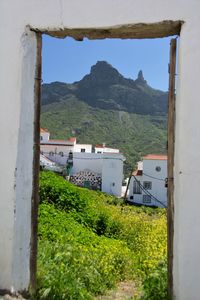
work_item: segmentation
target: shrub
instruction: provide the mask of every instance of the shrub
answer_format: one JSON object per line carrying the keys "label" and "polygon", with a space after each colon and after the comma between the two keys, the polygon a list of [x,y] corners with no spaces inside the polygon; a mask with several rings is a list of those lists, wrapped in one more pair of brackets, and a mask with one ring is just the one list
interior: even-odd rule
{"label": "shrub", "polygon": [[74,186],[59,176],[49,172],[42,172],[40,184],[39,244],[39,278],[38,299],[89,299],[111,287],[118,281],[126,279],[134,279],[144,284],[143,300],[166,300],[167,272],[164,263],[157,264],[160,260],[166,262],[166,211],[162,209],[156,209],[123,205],[113,197],[100,192],[92,191]]}
{"label": "shrub", "polygon": [[160,262],[157,266],[154,271],[146,276],[143,282],[143,295],[140,300],[165,300],[169,299],[167,293],[167,264],[166,260]]}
{"label": "shrub", "polygon": [[54,204],[57,208],[66,210],[67,211],[77,211],[79,212],[84,210],[84,209],[87,205],[87,199],[88,198],[84,197],[84,193],[80,194],[78,189],[63,178],[51,172],[49,172],[43,171],[42,173],[41,171],[40,182],[40,202],[48,202]]}
{"label": "shrub", "polygon": [[39,281],[38,296],[42,299],[92,299],[92,295],[103,293],[105,290],[114,286],[116,282],[128,277],[131,275],[133,269],[131,252],[124,242],[98,236],[90,230],[83,227],[74,220],[65,212],[58,211],[52,205],[46,204],[40,205],[39,244],[38,271],[38,283]]}

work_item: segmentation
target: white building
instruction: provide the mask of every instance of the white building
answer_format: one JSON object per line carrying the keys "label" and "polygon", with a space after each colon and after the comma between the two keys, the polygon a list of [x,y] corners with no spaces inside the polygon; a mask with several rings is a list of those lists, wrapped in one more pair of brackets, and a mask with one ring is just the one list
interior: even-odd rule
{"label": "white building", "polygon": [[167,207],[167,189],[165,186],[167,175],[167,155],[162,155],[150,154],[143,157],[143,161],[138,162],[138,167],[136,171],[132,175],[129,186],[129,193],[128,200],[133,203],[151,206]]}
{"label": "white building", "polygon": [[100,145],[96,145],[95,148],[95,153],[119,153],[119,149],[114,148],[106,147],[106,144],[104,143]]}
{"label": "white building", "polygon": [[54,161],[61,164],[66,163],[66,161],[70,151],[73,152],[82,152],[91,153],[92,151],[92,145],[90,144],[77,144],[76,142],[76,138],[72,137],[67,140],[54,139],[50,139],[50,133],[48,130],[41,128],[40,131],[40,150],[42,154]]}
{"label": "white building", "polygon": [[101,191],[114,195],[121,198],[121,194],[123,175],[123,163],[125,159],[121,153],[79,153],[73,153],[73,166],[71,170],[71,174],[70,179],[76,185],[88,187],[96,189],[97,188],[101,189]]}
{"label": "white building", "polygon": [[62,168],[59,166],[54,162],[49,159],[45,156],[41,154],[40,155],[40,167],[45,170],[49,170],[60,173],[62,172]]}
{"label": "white building", "polygon": [[[50,161],[60,166],[66,167],[70,176],[70,181],[76,185],[93,189],[98,189],[102,191],[116,196],[121,197],[123,174],[123,162],[125,159],[123,155],[119,153],[119,149],[105,147],[105,144],[95,146],[95,152],[92,152],[92,144],[77,144],[75,136],[67,140],[60,140],[50,139],[50,134],[47,129],[40,128],[40,149],[41,153],[40,157],[40,161],[43,162],[45,156],[48,162]],[[45,165],[46,169],[51,167]],[[70,167],[69,164],[69,154],[70,156]]]}

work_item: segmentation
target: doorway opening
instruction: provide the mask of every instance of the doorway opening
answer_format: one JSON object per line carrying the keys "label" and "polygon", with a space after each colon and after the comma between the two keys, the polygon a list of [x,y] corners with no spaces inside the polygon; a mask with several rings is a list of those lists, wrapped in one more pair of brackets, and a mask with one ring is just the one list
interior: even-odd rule
{"label": "doorway opening", "polygon": [[[99,222],[99,226],[98,228],[99,232],[99,236],[103,236],[102,231],[104,227],[107,223],[106,224],[108,215],[106,218],[104,214],[101,214],[100,218],[97,221]],[[56,106],[54,102],[54,107],[52,111],[54,119],[56,119],[58,115],[58,107],[62,103],[57,103]],[[63,151],[59,151],[58,153],[54,151],[49,151],[49,155],[56,156],[57,158],[59,154],[62,159],[64,156],[64,155]],[[172,225],[170,231],[170,233],[168,233],[168,238],[169,236],[171,241],[173,238],[171,235],[173,228],[173,222],[172,224],[173,218],[171,218],[171,207],[169,212],[171,220],[170,223]],[[48,108],[46,106],[45,111],[47,115],[45,119],[51,122],[52,119],[50,118],[49,111],[48,109],[52,104],[46,104],[47,106],[49,105],[50,106]],[[125,113],[121,113],[121,111],[123,110],[119,109],[120,113],[118,111],[118,117],[123,123],[124,119],[125,121],[127,116],[126,114],[124,118],[123,115]],[[145,184],[145,190],[148,190],[150,186],[151,188],[152,186],[152,181],[150,185],[149,182],[150,181],[145,181],[144,186]],[[157,117],[159,116],[154,116],[154,122],[162,123],[162,120]],[[172,176],[169,176],[169,170],[168,172],[168,186],[170,186],[170,179],[173,183],[172,177],[173,178],[173,174],[171,174]],[[116,228],[112,229],[113,231],[114,229],[114,235],[119,229],[119,227],[116,227],[120,224],[115,224]],[[141,80],[145,80],[143,77],[143,76],[140,72],[138,75],[138,79]],[[79,132],[80,129],[78,125],[77,127],[74,131],[74,135]],[[87,149],[82,146],[84,145],[81,145],[80,152],[80,153],[84,153],[87,151],[81,151],[81,150],[85,150]],[[55,96],[55,91],[59,92],[58,91],[59,86],[55,86],[54,92],[54,98]],[[149,199],[147,196],[146,198],[144,197],[145,202],[148,204]],[[168,249],[173,246],[168,241]],[[173,199],[173,189],[171,189],[171,196],[172,198],[170,199]],[[87,121],[87,124],[85,124],[86,128],[91,125],[89,121],[89,125]],[[72,93],[74,87],[73,87],[71,83],[71,90],[70,92]],[[173,128],[173,124],[170,130],[171,134],[174,135],[172,134]],[[74,108],[74,101],[72,105],[72,103],[70,103],[70,106]],[[42,123],[42,127],[48,127],[44,124],[46,123]],[[88,188],[88,182],[90,182],[86,180],[85,183],[87,186]],[[43,290],[44,293],[48,293],[47,289]],[[104,105],[110,105],[104,101],[103,106]],[[81,111],[82,109],[84,112],[85,107],[81,107]],[[109,121],[109,116],[105,116],[107,115],[103,116],[108,119]],[[126,208],[125,210],[125,214],[129,213],[128,212]],[[110,278],[109,277],[108,281],[112,282],[112,279]],[[59,110],[60,108],[63,113],[63,108],[61,107],[59,107]],[[171,89],[173,93],[174,88],[175,87],[171,88]],[[99,101],[101,106],[103,101]],[[73,136],[70,137],[68,137],[68,139],[73,138]],[[55,126],[54,125],[51,127],[55,129]],[[76,215],[76,219],[80,217]],[[126,272],[129,272],[131,270],[126,270]],[[94,274],[94,273],[91,273],[93,278]],[[75,289],[75,285],[74,287],[70,287],[73,289]],[[57,255],[54,251],[54,255],[56,256]],[[110,128],[108,125],[108,132]],[[49,212],[54,214],[56,212]],[[175,113],[172,113],[172,118],[174,114]],[[78,117],[79,120],[80,118],[80,116],[76,116]],[[169,268],[169,272],[168,275],[170,272],[170,266]],[[80,228],[76,229],[80,231]],[[112,236],[115,238],[116,240],[116,236]],[[104,256],[106,257],[105,253],[104,251]],[[147,127],[149,124],[150,123],[147,123]],[[60,117],[58,118],[62,121]],[[62,135],[58,137],[61,137],[62,139]],[[169,136],[168,138],[168,143],[169,141]],[[174,142],[174,137],[172,139]],[[169,149],[169,144],[168,146],[168,151]],[[44,122],[44,121],[44,119],[41,121]],[[172,123],[174,122],[171,119]],[[156,172],[159,174],[159,171]],[[122,265],[124,268],[123,262]],[[172,97],[173,99],[173,95],[171,95]],[[159,167],[161,166],[157,166],[155,167]],[[90,217],[92,216],[88,216],[86,217]],[[169,225],[168,223],[168,227],[169,229]],[[108,233],[108,235],[110,234],[112,233]],[[102,249],[104,245],[102,245]],[[73,132],[71,132],[72,134],[73,135]],[[110,146],[114,147],[113,145]],[[93,272],[95,269],[94,267]],[[146,120],[145,120],[146,122],[148,121]],[[58,144],[60,143],[58,142],[57,142]],[[172,150],[173,149],[169,150],[172,151]],[[80,222],[80,220],[77,221]],[[113,223],[112,226],[114,226]],[[170,265],[172,263],[171,261]],[[91,284],[90,281],[89,284]],[[105,119],[104,122],[105,124]],[[96,152],[98,151],[97,149]],[[96,153],[99,154],[101,153]],[[144,153],[147,154],[149,153]],[[138,160],[140,159],[135,159]],[[173,162],[172,160],[171,163]]]}

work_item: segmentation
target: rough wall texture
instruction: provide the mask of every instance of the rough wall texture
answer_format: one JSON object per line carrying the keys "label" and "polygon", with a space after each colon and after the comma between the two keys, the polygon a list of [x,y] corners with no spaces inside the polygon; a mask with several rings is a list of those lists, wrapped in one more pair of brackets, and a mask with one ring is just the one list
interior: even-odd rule
{"label": "rough wall texture", "polygon": [[[70,34],[81,40],[85,34],[92,38],[109,36],[134,37],[153,37],[178,33],[180,29],[180,21],[184,22],[181,28],[179,48],[178,78],[176,108],[175,177],[175,217],[174,262],[174,292],[177,300],[199,300],[200,257],[199,253],[200,245],[199,227],[200,229],[199,206],[200,158],[198,149],[200,148],[200,132],[199,103],[198,99],[200,71],[199,39],[200,33],[200,2],[196,0],[134,0],[84,0],[27,0],[0,0],[0,36],[1,40],[0,53],[0,89],[1,93],[0,108],[0,132],[1,140],[0,159],[1,171],[0,190],[1,194],[0,203],[0,229],[1,233],[0,260],[0,289],[6,289],[11,291],[27,289],[30,278],[29,266],[30,246],[30,225],[32,182],[34,100],[34,82],[36,58],[36,34],[33,30],[63,36]],[[171,21],[166,23],[157,24],[164,21]]]}

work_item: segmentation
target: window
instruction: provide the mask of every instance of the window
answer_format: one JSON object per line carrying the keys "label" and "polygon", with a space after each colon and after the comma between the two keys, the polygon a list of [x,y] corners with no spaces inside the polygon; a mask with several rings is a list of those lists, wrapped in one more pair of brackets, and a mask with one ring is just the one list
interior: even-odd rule
{"label": "window", "polygon": [[140,181],[134,181],[133,184],[133,194],[141,194],[141,192]]}
{"label": "window", "polygon": [[161,170],[161,167],[160,166],[156,166],[155,170],[158,172],[162,171]]}
{"label": "window", "polygon": [[151,190],[152,188],[152,182],[148,181],[144,181],[143,183],[143,187],[146,189]]}
{"label": "window", "polygon": [[52,152],[51,150],[49,153],[50,156],[53,156],[54,154],[53,150]]}
{"label": "window", "polygon": [[65,154],[61,151],[60,153],[59,151],[59,155],[63,157],[64,155]]}
{"label": "window", "polygon": [[42,135],[41,137],[40,135],[40,141],[44,140],[43,139]]}
{"label": "window", "polygon": [[143,195],[143,203],[147,203],[145,204],[150,203],[151,203],[151,196],[149,195]]}
{"label": "window", "polygon": [[85,152],[85,149],[83,148],[81,148],[81,152]]}

